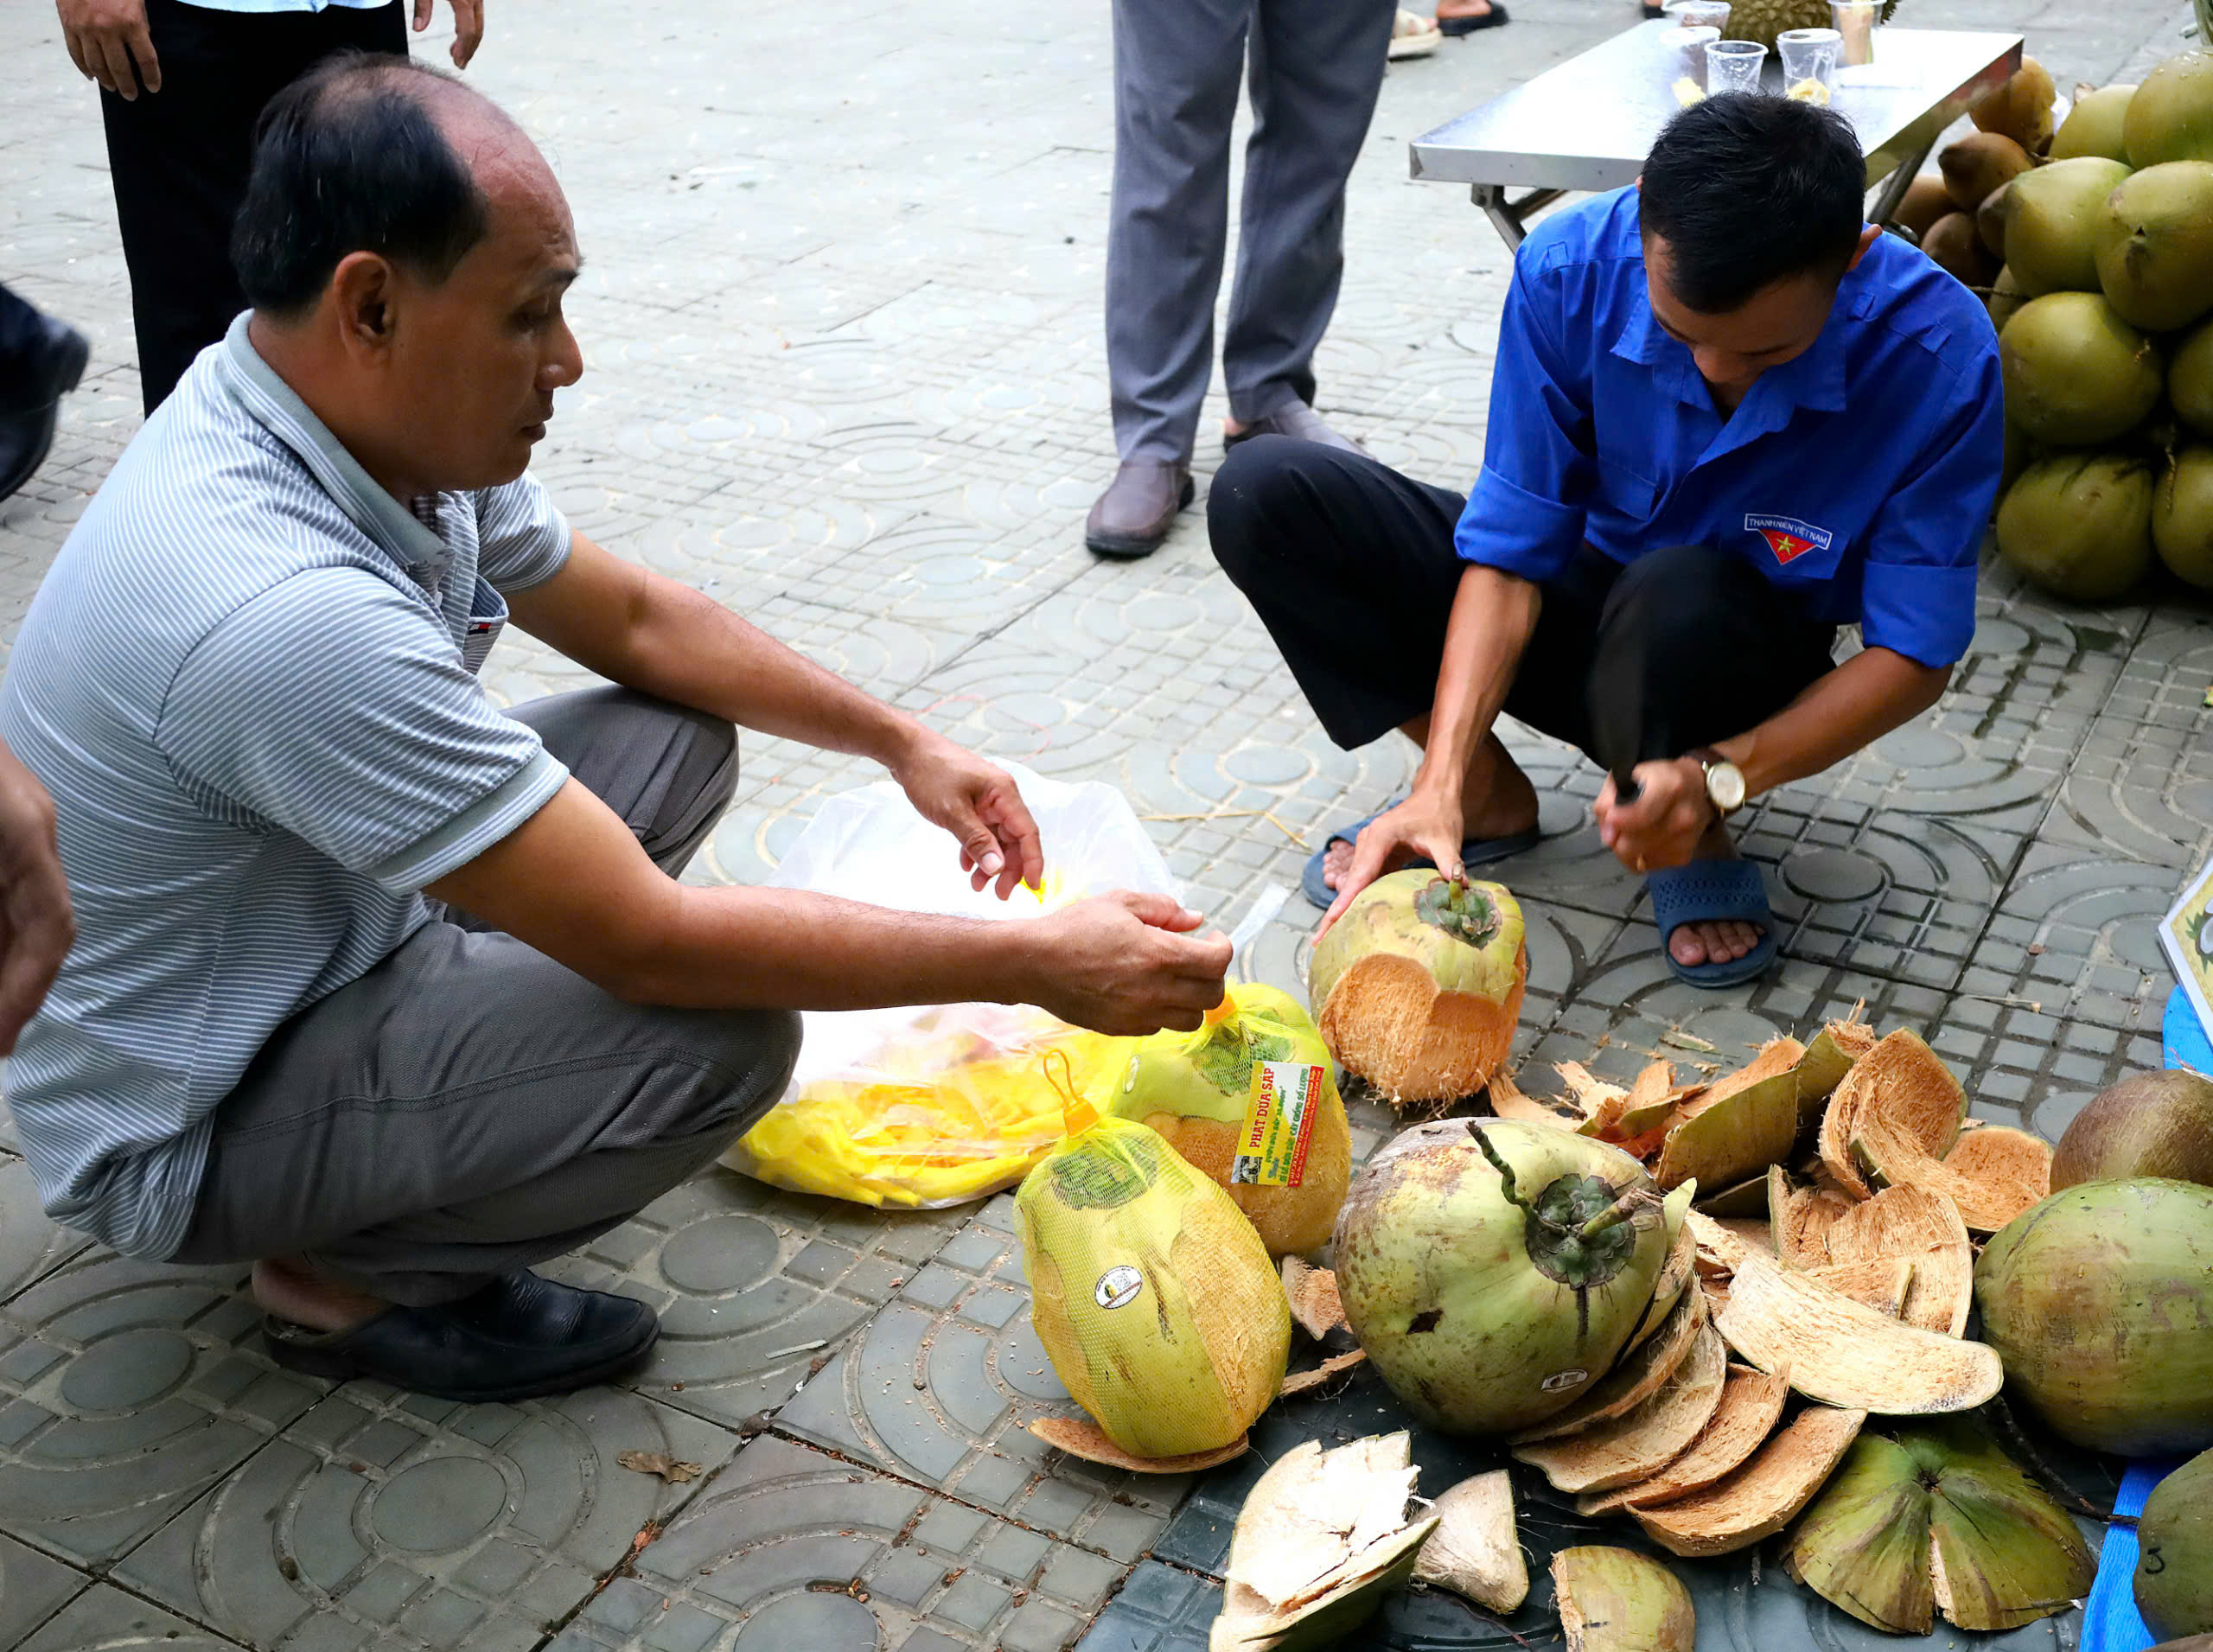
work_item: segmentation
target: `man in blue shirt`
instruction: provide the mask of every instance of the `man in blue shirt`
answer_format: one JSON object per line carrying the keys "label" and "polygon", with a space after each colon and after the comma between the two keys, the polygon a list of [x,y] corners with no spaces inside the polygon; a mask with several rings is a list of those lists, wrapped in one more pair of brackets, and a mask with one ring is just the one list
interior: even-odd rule
{"label": "man in blue shirt", "polygon": [[[1602,839],[1647,883],[1671,969],[1702,986],[1750,979],[1772,960],[1776,942],[1757,869],[1736,858],[1725,821],[1751,797],[1827,768],[1930,707],[1973,634],[1977,552],[2000,477],[2002,404],[1994,333],[1980,302],[1916,250],[1863,224],[1864,164],[1850,125],[1831,112],[1781,99],[1726,95],[1687,109],[1657,139],[1638,184],[1553,214],[1521,247],[1502,321],[1483,468],[1469,497],[1415,482],[1363,456],[1279,439],[1245,443],[1218,472],[1208,507],[1215,554],[1267,623],[1329,733],[1348,749],[1400,728],[1424,752],[1409,797],[1333,840],[1309,867],[1308,894],[1335,919],[1355,893],[1391,866],[1429,861],[1452,874],[1534,844],[1538,800],[1492,728],[1501,711],[1578,746],[1610,773],[1595,805]],[[1836,665],[1835,630],[1859,625],[1865,649]]]}

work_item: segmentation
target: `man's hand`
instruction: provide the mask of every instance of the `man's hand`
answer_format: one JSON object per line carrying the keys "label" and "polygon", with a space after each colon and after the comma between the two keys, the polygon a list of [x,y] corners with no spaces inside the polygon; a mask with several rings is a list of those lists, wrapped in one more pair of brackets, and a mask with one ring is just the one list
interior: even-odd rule
{"label": "man's hand", "polygon": [[1594,807],[1601,839],[1629,870],[1639,874],[1686,864],[1692,858],[1702,837],[1718,823],[1718,816],[1706,793],[1703,766],[1693,757],[1639,763],[1631,772],[1641,790],[1634,802],[1619,802],[1613,777],[1608,775]]}
{"label": "man's hand", "polygon": [[[449,54],[456,69],[466,67],[481,43],[483,33],[483,0],[450,0],[456,33]],[[427,30],[432,18],[434,0],[414,0],[412,28],[418,34]],[[66,6],[71,0],[61,0]]]}
{"label": "man's hand", "polygon": [[1224,935],[1190,936],[1202,919],[1167,896],[1123,891],[1075,904],[1030,923],[1040,976],[1032,1001],[1063,1020],[1111,1036],[1144,1036],[1164,1028],[1193,1031],[1222,999],[1233,949]]}
{"label": "man's hand", "polygon": [[925,730],[918,732],[911,752],[893,766],[892,774],[920,814],[950,832],[960,843],[960,864],[978,891],[997,878],[997,897],[1005,901],[1017,884],[1037,888],[1045,871],[1037,828],[1013,780],[1004,771],[942,737]]}
{"label": "man's hand", "polygon": [[0,743],[0,1056],[12,1052],[18,1033],[37,1011],[76,934],[66,883],[55,844],[54,805],[42,786],[3,744]]}
{"label": "man's hand", "polygon": [[[68,54],[80,73],[126,100],[135,100],[142,86],[148,93],[159,92],[162,85],[160,67],[147,25],[143,0],[55,0]],[[418,13],[426,8],[426,0],[418,0]]]}
{"label": "man's hand", "polygon": [[1456,792],[1418,787],[1406,800],[1377,816],[1360,832],[1350,864],[1337,883],[1335,899],[1317,931],[1317,937],[1326,933],[1362,890],[1389,869],[1393,859],[1409,854],[1428,858],[1445,877],[1458,877],[1462,874],[1461,852],[1464,838],[1464,807]]}

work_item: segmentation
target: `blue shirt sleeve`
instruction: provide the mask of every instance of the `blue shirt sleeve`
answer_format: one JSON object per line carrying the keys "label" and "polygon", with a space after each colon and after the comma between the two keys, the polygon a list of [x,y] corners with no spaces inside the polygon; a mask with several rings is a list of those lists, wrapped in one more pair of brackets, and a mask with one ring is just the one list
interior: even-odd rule
{"label": "blue shirt sleeve", "polygon": [[1587,373],[1578,377],[1563,348],[1567,334],[1562,272],[1532,269],[1534,244],[1525,244],[1509,284],[1500,327],[1486,438],[1485,461],[1458,522],[1455,545],[1460,558],[1538,582],[1562,572],[1579,549],[1585,536],[1585,505],[1595,477],[1591,414]]}
{"label": "blue shirt sleeve", "polygon": [[1949,667],[1967,652],[1975,625],[1975,596],[1980,547],[1996,500],[2003,466],[2003,395],[1993,339],[1979,353],[1971,371],[1954,380],[1950,406],[1929,442],[1927,461],[1879,509],[1871,530],[1862,590],[1862,637],[1865,645],[1888,648],[1928,667]]}

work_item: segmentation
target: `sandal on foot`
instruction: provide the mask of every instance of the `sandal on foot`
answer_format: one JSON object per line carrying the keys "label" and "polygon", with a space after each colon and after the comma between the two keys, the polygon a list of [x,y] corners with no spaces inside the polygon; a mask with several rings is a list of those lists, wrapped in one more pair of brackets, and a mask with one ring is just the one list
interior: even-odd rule
{"label": "sandal on foot", "polygon": [[1436,22],[1442,35],[1456,37],[1507,24],[1510,20],[1507,9],[1497,0],[1493,0],[1489,10],[1480,14],[1456,16],[1439,16]]}
{"label": "sandal on foot", "polygon": [[[1373,815],[1346,827],[1331,832],[1322,847],[1306,862],[1302,878],[1302,890],[1314,907],[1326,911],[1336,901],[1336,893],[1324,880],[1327,848],[1337,842],[1356,843],[1359,833],[1377,817]],[[1540,831],[1534,826],[1524,832],[1489,839],[1470,839],[1463,844],[1463,870],[1496,862],[1534,846],[1540,841]],[[1407,861],[1407,867],[1431,867],[1434,863],[1422,858]]]}
{"label": "sandal on foot", "polygon": [[[1677,979],[1699,988],[1716,989],[1744,983],[1762,975],[1775,960],[1779,945],[1776,924],[1757,864],[1740,858],[1697,860],[1648,874],[1646,883],[1664,961]],[[1726,962],[1687,966],[1676,960],[1669,945],[1675,930],[1687,922],[1738,920],[1760,925],[1763,934],[1750,954]]]}
{"label": "sandal on foot", "polygon": [[1436,51],[1443,38],[1442,31],[1434,22],[1416,13],[1401,9],[1396,12],[1393,33],[1387,49],[1387,57],[1393,61],[1429,55]]}

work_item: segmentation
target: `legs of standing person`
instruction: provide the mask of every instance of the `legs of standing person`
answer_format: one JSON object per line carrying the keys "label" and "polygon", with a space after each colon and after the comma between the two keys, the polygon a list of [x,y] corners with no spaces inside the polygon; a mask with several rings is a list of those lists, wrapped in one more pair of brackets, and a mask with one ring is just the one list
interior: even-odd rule
{"label": "legs of standing person", "polygon": [[1119,471],[1087,521],[1087,544],[1109,556],[1140,557],[1157,546],[1193,490],[1189,470],[1199,414],[1212,367],[1214,307],[1226,250],[1230,136],[1253,0],[1113,0],[1116,130],[1106,266],[1105,323]]}
{"label": "legs of standing person", "polygon": [[1247,426],[1314,400],[1311,360],[1333,314],[1341,284],[1346,185],[1368,128],[1383,76],[1395,8],[1391,0],[1257,0],[1249,57],[1253,127],[1247,147],[1240,224],[1240,246],[1223,350],[1224,373],[1234,423]]}
{"label": "legs of standing person", "polygon": [[149,30],[162,67],[163,90],[127,99],[103,91],[101,103],[118,220],[130,277],[144,407],[151,414],[201,348],[219,339],[245,303],[229,259],[230,229],[249,174],[254,124],[268,99],[321,58],[346,48],[404,54],[406,26],[398,1],[369,10],[336,6],[316,12],[233,13],[172,0],[146,0]]}
{"label": "legs of standing person", "polygon": [[89,356],[89,345],[83,334],[43,314],[3,285],[0,284],[0,501],[13,495],[35,471],[50,449],[61,396],[78,385]]}

